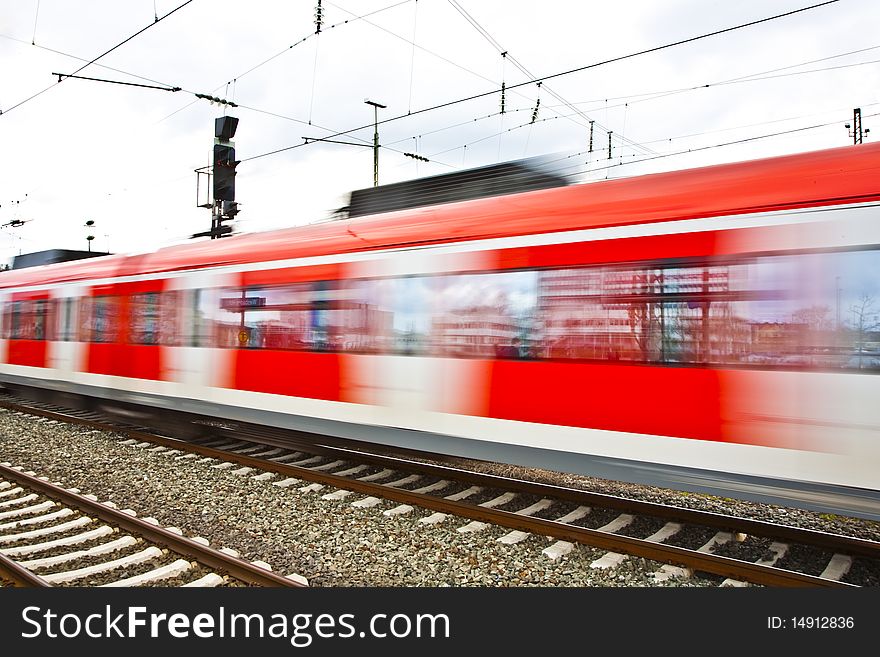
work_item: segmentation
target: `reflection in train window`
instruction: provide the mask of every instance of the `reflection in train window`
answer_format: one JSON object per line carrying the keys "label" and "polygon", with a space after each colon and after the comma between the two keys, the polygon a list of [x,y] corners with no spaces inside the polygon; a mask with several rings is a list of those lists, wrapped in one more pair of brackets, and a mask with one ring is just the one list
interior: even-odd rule
{"label": "reflection in train window", "polygon": [[158,293],[137,294],[132,296],[129,303],[130,311],[129,336],[129,342],[133,344],[154,345],[158,343],[159,331],[159,314]]}
{"label": "reflection in train window", "polygon": [[55,336],[57,340],[67,342],[72,341],[76,338],[75,323],[75,297],[63,297],[55,300],[57,334]]}
{"label": "reflection in train window", "polygon": [[437,305],[432,321],[432,335],[435,353],[443,356],[497,358],[527,358],[533,355],[537,335],[533,327],[536,314],[538,271],[512,271],[486,274],[444,276],[439,278],[437,288]]}
{"label": "reflection in train window", "polygon": [[541,357],[656,362],[827,368],[880,369],[880,255],[876,250],[845,253],[805,254],[763,257],[722,264],[703,264],[631,268],[599,267],[540,271],[538,319],[535,324],[536,355]]}
{"label": "reflection in train window", "polygon": [[880,370],[880,253],[876,249],[853,252],[796,254],[693,262],[678,261],[495,272],[303,283],[272,287],[201,292],[196,324],[207,338],[199,344],[235,347],[476,358],[619,361],[676,365],[705,364],[729,366],[837,368]]}
{"label": "reflection in train window", "polygon": [[284,287],[266,288],[254,288],[243,290],[222,290],[219,299],[219,308],[212,319],[217,346],[226,347],[286,349],[306,349],[315,344],[318,339],[310,307],[311,297],[311,284],[296,284]]}
{"label": "reflection in train window", "polygon": [[18,301],[10,303],[9,332],[10,339],[25,340],[45,340],[46,314],[47,300],[41,299],[37,300],[30,300]]}
{"label": "reflection in train window", "polygon": [[158,343],[167,346],[179,346],[186,343],[186,337],[180,332],[183,325],[180,319],[181,315],[189,310],[182,302],[184,291],[176,290],[165,291],[158,295]]}
{"label": "reflection in train window", "polygon": [[80,322],[79,340],[85,342],[94,342],[101,343],[114,341],[117,333],[118,318],[117,314],[118,300],[115,296],[83,297],[80,301],[79,323]]}
{"label": "reflection in train window", "polygon": [[344,343],[350,345],[353,350],[371,353],[391,353],[405,355],[419,355],[427,352],[431,328],[431,304],[435,294],[436,279],[432,277],[411,277],[363,280],[352,283],[347,315],[348,322]]}

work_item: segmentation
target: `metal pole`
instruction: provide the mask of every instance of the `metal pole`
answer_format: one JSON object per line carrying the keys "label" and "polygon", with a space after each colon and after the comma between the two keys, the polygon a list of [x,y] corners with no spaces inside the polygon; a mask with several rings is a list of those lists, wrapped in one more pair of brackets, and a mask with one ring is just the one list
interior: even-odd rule
{"label": "metal pole", "polygon": [[365,99],[364,103],[374,107],[374,138],[373,142],[374,156],[374,187],[378,187],[378,151],[379,147],[378,126],[378,108],[386,108],[387,106],[377,102]]}
{"label": "metal pole", "polygon": [[374,148],[373,146],[374,154],[374,187],[378,187],[378,173],[379,169],[378,158],[379,157],[378,153],[379,143],[377,123],[377,117],[378,107],[374,104]]}
{"label": "metal pole", "polygon": [[839,332],[840,324],[840,294],[841,290],[839,284],[840,277],[838,275],[836,278],[836,318],[835,327]]}

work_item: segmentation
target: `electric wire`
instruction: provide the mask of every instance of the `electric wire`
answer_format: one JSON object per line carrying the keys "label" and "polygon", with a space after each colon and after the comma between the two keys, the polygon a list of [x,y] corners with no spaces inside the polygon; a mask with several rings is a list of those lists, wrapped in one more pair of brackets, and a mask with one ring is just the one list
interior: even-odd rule
{"label": "electric wire", "polygon": [[[470,14],[461,6],[457,0],[447,0],[465,19],[480,34],[497,50],[504,53],[506,58],[522,73],[531,80],[536,81],[540,89],[542,82],[538,81],[535,75],[530,71],[507,50]],[[582,123],[575,120],[581,127],[586,128],[592,119],[551,88],[545,86],[544,90],[574,112],[574,115],[566,115],[571,121],[575,115],[587,123]],[[615,135],[619,140],[635,148],[648,152],[653,152],[620,135]],[[608,128],[598,123],[598,128],[608,132]]]}
{"label": "electric wire", "polygon": [[39,13],[40,5],[40,0],[37,0],[35,15],[34,22],[32,40],[31,45],[35,45],[35,37],[37,29],[37,25]]}
{"label": "electric wire", "polygon": [[[674,152],[659,154],[655,156],[645,157],[626,162],[612,164],[600,167],[583,169],[570,175],[585,174],[648,161],[703,151],[707,150],[757,141],[764,139],[792,134],[831,126],[840,124],[840,120],[828,122],[795,128],[777,132],[753,136],[721,143],[698,147],[694,147]],[[880,112],[863,116],[864,118],[880,116]],[[556,171],[560,171],[580,165],[573,165],[569,167],[559,167]],[[566,159],[587,153],[583,152],[560,159]]]}
{"label": "electric wire", "polygon": [[[90,60],[74,71],[71,75],[75,75],[87,67],[93,64],[105,56],[141,34],[148,29],[175,13],[189,4],[194,0],[187,0],[157,20],[138,31],[96,57]],[[0,110],[0,115],[4,115],[32,100],[60,84],[64,80],[59,81],[23,100],[5,110]]]}
{"label": "electric wire", "polygon": [[[726,28],[623,55],[575,68],[541,77],[540,82],[587,70],[611,63],[655,52],[757,25],[783,18],[839,2],[839,0],[828,0],[820,3]],[[401,115],[384,119],[376,124],[385,124],[405,118],[485,97],[495,94],[497,90],[493,90],[442,103]],[[303,146],[302,143],[276,149],[242,159],[241,162],[250,161],[288,151]],[[330,138],[340,136],[372,127],[372,124],[367,124],[327,136]],[[510,86],[514,88],[534,84],[534,80]]]}
{"label": "electric wire", "polygon": [[[290,50],[317,35],[316,31],[311,31],[309,34],[275,54],[244,71],[236,75],[234,79],[239,79],[258,69],[288,52]],[[369,16],[375,15],[413,1],[414,0],[402,0],[393,4],[373,11],[366,14],[332,24],[325,28],[325,31],[342,25],[354,23]],[[197,103],[199,99],[197,98],[174,111],[156,122],[160,123]],[[214,88],[213,93],[215,93],[225,85],[221,84]]]}

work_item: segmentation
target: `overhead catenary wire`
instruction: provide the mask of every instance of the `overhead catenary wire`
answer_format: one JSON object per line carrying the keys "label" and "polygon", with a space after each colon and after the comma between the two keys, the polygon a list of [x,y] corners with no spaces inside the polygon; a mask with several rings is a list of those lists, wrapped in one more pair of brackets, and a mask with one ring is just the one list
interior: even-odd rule
{"label": "overhead catenary wire", "polygon": [[[541,77],[542,82],[616,62],[660,51],[666,49],[750,27],[815,9],[839,2],[841,0],[828,0],[820,3],[710,32],[623,55]],[[485,97],[497,93],[497,89],[488,91],[449,101],[404,114],[381,120],[377,124],[385,124],[412,116],[432,111]],[[249,161],[277,154],[301,147],[305,144],[300,143],[269,151],[242,159],[241,162]],[[330,138],[344,135],[372,127],[370,123],[341,132],[326,136]],[[537,80],[512,85],[508,88],[516,88],[527,85],[534,84]]]}
{"label": "overhead catenary wire", "polygon": [[[317,32],[313,30],[310,33],[273,55],[252,66],[246,70],[236,75],[234,79],[240,79],[290,51],[290,50],[316,36]],[[323,32],[338,26],[351,24],[370,16],[378,14],[413,1],[414,0],[400,0],[400,1],[365,14],[360,16],[355,15],[354,18],[338,22],[322,28]],[[197,103],[198,99],[190,102],[158,120],[157,124],[166,120]],[[221,84],[214,88],[213,92],[215,93],[225,85]]]}
{"label": "overhead catenary wire", "polygon": [[[757,141],[764,139],[781,136],[838,125],[842,119],[781,131],[748,137],[710,145],[690,148],[668,153],[662,153],[655,156],[642,157],[628,162],[616,163],[598,167],[576,171],[569,175],[576,175],[611,169],[622,166],[682,155],[724,147]],[[569,167],[558,167],[556,171],[563,171],[569,168],[574,168],[580,165],[573,165]],[[866,118],[880,116],[880,112],[864,116]],[[579,153],[559,159],[567,159],[584,153]]]}
{"label": "overhead catenary wire", "polygon": [[[133,39],[171,15],[190,4],[194,0],[186,0],[182,4],[172,10],[157,20],[136,32],[99,55],[90,60],[74,71],[71,75],[75,75],[105,56]],[[4,115],[32,100],[60,84],[63,80],[60,80],[54,84],[17,103],[6,110],[0,110],[0,115]]]}
{"label": "overhead catenary wire", "polygon": [[411,112],[412,102],[412,97],[414,78],[415,46],[417,30],[418,0],[415,0],[413,16],[413,37],[412,39],[413,43],[411,51],[410,78],[408,101],[408,112]]}
{"label": "overhead catenary wire", "polygon": [[[529,79],[538,83],[538,88],[543,83],[505,48],[469,13],[463,8],[457,0],[447,0],[464,18],[480,34],[496,49],[504,54],[515,67]],[[545,92],[560,101],[563,106],[569,107],[575,113],[567,116],[571,121],[576,116],[582,119],[585,123],[577,122],[585,129],[593,120],[550,87],[545,87]],[[650,149],[646,149],[622,135],[617,135],[618,139],[640,150],[651,152]],[[607,131],[606,127],[600,124],[598,128]]]}
{"label": "overhead catenary wire", "polygon": [[37,0],[34,20],[34,24],[31,45],[35,45],[35,39],[37,28],[38,19],[40,6],[40,0]]}
{"label": "overhead catenary wire", "polygon": [[[631,104],[638,101],[631,99],[637,99],[642,96],[672,91],[681,92],[694,91],[723,84],[758,81],[772,78],[753,77],[776,71],[784,70],[876,49],[880,48],[880,45],[867,48],[841,53],[780,68],[748,74],[724,81],[710,83],[672,90],[628,94],[623,96],[611,97],[607,99],[575,102],[574,105],[613,100],[627,100]],[[420,134],[426,136],[467,125],[497,116],[496,112],[458,122],[429,131]],[[833,67],[791,72],[778,77],[817,73],[840,68],[852,67],[876,63],[880,63],[880,59],[867,62],[859,62]],[[749,127],[798,118],[804,118],[802,116],[765,122],[740,127]],[[662,142],[672,139],[683,138],[682,137],[666,138],[641,142],[643,144],[650,144]],[[531,107],[507,109],[508,113],[531,111]],[[408,136],[388,143],[393,144],[401,143],[412,138]],[[542,105],[548,109],[563,107],[563,105]],[[618,105],[612,105],[608,108],[623,107],[626,103],[622,103]],[[691,136],[709,133],[695,133]],[[454,148],[462,148],[461,144]]]}
{"label": "overhead catenary wire", "polygon": [[[174,86],[160,81],[101,63],[94,63],[94,66],[98,67],[159,85],[169,87]],[[83,62],[90,61],[85,58],[63,51],[38,44],[29,44],[40,49]],[[0,38],[2,38],[24,44],[28,44],[26,40],[14,37],[6,34],[0,33]]]}
{"label": "overhead catenary wire", "polygon": [[606,105],[607,109],[617,108],[629,104],[644,103],[679,94],[724,86],[769,80],[857,67],[880,63],[880,60],[872,60],[806,70],[802,71],[792,71],[775,75],[768,75],[773,72],[802,66],[819,61],[845,56],[866,50],[872,50],[880,47],[876,46],[871,48],[838,55],[809,62],[805,62],[778,69],[756,73],[745,76],[669,90],[639,93],[607,98],[576,102],[575,105],[580,105],[592,103],[604,103],[615,100],[622,100],[627,101],[614,105]]}

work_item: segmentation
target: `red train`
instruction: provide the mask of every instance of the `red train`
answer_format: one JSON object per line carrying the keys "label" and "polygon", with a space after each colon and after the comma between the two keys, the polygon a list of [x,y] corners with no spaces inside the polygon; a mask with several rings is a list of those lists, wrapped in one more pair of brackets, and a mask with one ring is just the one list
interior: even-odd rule
{"label": "red train", "polygon": [[120,403],[282,426],[382,443],[472,456],[880,518],[880,144],[860,146],[459,202],[167,248],[143,255],[112,256],[0,273],[0,380],[7,385],[110,405]]}

